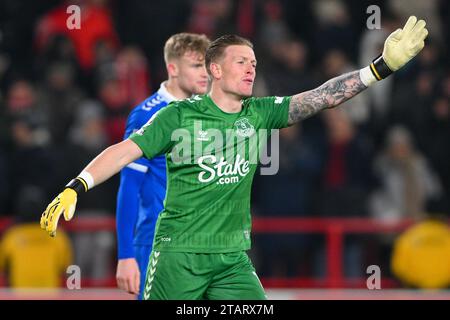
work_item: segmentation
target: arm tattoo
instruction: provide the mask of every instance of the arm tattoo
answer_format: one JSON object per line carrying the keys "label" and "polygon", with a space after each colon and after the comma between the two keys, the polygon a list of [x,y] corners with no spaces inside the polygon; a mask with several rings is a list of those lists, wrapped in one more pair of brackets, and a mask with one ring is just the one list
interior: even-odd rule
{"label": "arm tattoo", "polygon": [[358,71],[348,73],[332,79],[315,89],[292,96],[289,107],[289,113],[288,124],[291,125],[309,117],[324,109],[335,107],[353,97],[367,88],[362,82]]}

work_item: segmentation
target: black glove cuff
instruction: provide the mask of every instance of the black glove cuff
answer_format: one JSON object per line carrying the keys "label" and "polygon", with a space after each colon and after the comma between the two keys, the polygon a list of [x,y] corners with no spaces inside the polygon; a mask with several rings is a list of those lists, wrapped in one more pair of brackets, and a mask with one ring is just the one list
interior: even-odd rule
{"label": "black glove cuff", "polygon": [[66,188],[70,188],[74,190],[77,194],[78,196],[82,193],[87,192],[88,188],[88,186],[86,182],[83,178],[79,177],[76,178],[71,180],[66,186]]}
{"label": "black glove cuff", "polygon": [[381,80],[386,78],[394,72],[388,67],[381,54],[370,64],[370,69],[373,74],[377,80]]}

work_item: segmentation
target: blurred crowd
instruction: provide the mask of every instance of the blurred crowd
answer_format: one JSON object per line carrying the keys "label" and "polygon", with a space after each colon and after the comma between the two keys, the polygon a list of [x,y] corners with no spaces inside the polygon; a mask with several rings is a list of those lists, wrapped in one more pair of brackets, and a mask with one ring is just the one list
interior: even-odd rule
{"label": "blurred crowd", "polygon": [[[128,113],[134,106],[152,93],[166,77],[163,56],[163,44],[170,35],[184,31],[203,33],[212,39],[226,33],[236,33],[254,41],[258,65],[254,94],[285,96],[314,88],[330,78],[365,66],[381,53],[386,35],[403,25],[409,15],[414,14],[426,20],[430,34],[424,51],[403,69],[338,108],[330,110],[280,132],[280,169],[276,176],[256,176],[252,199],[254,216],[339,217],[372,217],[391,220],[406,218],[419,219],[431,213],[448,218],[450,211],[450,85],[449,44],[450,2],[443,0],[387,0],[383,1],[341,0],[292,1],[284,0],[167,0],[163,1],[115,0],[34,1],[4,0],[0,2],[0,216],[9,216],[20,221],[39,221],[40,214],[52,197],[94,157],[108,145],[121,141]],[[276,275],[320,274],[324,266],[323,239],[315,236],[280,236],[278,242],[262,239],[254,241],[253,256],[262,276]],[[73,237],[75,260],[82,265],[97,261],[91,275],[100,277],[114,273],[114,234],[102,233],[94,237],[88,234]],[[118,175],[78,200],[77,215],[114,216],[119,179]],[[380,254],[388,255],[392,243],[388,237],[365,239],[349,237],[346,242],[346,272],[357,277],[364,269],[352,270],[351,266],[360,266],[370,258],[362,245],[371,245],[372,240],[381,245]],[[72,4],[81,6],[81,29],[68,30],[66,8]],[[377,4],[381,10],[380,29],[367,29],[367,6]]]}

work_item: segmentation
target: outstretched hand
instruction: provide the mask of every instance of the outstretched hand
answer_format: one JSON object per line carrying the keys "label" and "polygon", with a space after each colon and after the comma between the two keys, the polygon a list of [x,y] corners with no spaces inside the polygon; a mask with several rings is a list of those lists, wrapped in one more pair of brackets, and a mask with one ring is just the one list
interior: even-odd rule
{"label": "outstretched hand", "polygon": [[46,209],[43,213],[40,220],[40,224],[41,228],[47,231],[52,238],[56,235],[57,224],[62,213],[66,221],[71,220],[74,214],[76,206],[77,198],[77,193],[72,188],[67,188],[62,192],[48,205]]}
{"label": "outstretched hand", "polygon": [[428,31],[425,27],[427,23],[423,20],[416,21],[418,19],[414,16],[410,16],[403,29],[398,29],[389,35],[384,44],[383,58],[389,68],[393,71],[395,71],[399,69],[407,63],[413,58],[423,49],[425,44],[424,41],[428,34]]}

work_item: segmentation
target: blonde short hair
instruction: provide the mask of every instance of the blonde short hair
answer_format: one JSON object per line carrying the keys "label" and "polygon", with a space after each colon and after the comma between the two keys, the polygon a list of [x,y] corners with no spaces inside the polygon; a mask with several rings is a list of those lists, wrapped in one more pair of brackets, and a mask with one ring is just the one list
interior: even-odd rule
{"label": "blonde short hair", "polygon": [[211,41],[203,34],[183,33],[179,33],[170,37],[166,42],[164,48],[164,58],[166,63],[174,59],[178,59],[182,57],[185,53],[190,52],[194,52],[202,54],[204,56],[209,45]]}

